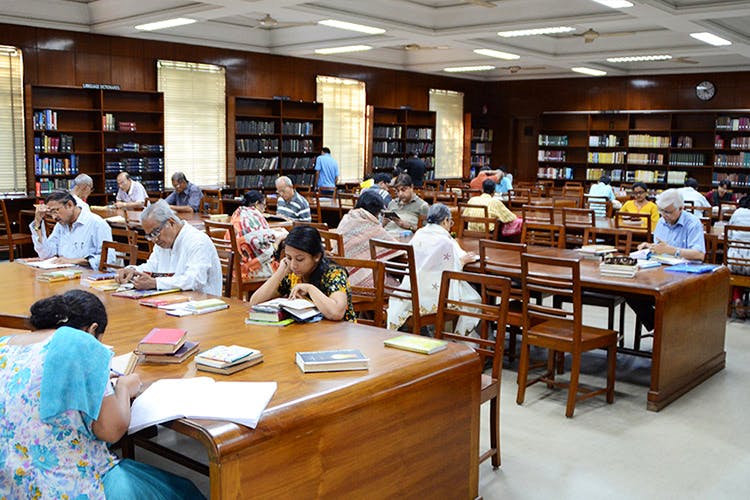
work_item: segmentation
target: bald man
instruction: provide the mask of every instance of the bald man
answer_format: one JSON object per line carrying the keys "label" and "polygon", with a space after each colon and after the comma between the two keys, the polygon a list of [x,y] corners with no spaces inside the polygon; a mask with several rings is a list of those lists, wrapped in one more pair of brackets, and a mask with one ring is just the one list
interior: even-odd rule
{"label": "bald man", "polygon": [[144,207],[148,198],[147,192],[144,187],[140,182],[133,180],[127,172],[121,172],[117,177],[117,184],[119,188],[116,199],[115,207],[125,209],[139,209]]}

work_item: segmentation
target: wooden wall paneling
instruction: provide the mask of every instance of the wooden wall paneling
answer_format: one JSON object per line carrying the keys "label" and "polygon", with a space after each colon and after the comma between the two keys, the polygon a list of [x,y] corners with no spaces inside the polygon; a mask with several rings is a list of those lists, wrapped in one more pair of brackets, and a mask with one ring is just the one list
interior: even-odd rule
{"label": "wooden wall paneling", "polygon": [[110,65],[111,83],[119,85],[123,89],[133,90],[156,91],[156,85],[155,62],[154,63],[154,73],[149,72],[142,59],[130,56],[124,56],[112,55],[110,58],[111,63]]}
{"label": "wooden wall paneling", "polygon": [[94,54],[111,55],[111,45],[113,37],[81,32],[75,33],[75,51]]}
{"label": "wooden wall paneling", "polygon": [[[110,55],[97,54],[82,52],[76,52],[75,59],[76,85],[81,85],[85,83],[97,83],[110,84],[113,82],[112,78],[111,65],[112,61]],[[124,89],[130,89],[127,87],[121,87]]]}
{"label": "wooden wall paneling", "polygon": [[41,49],[37,51],[37,76],[38,80],[34,82],[26,80],[31,83],[49,85],[76,85],[75,60],[75,52]]}

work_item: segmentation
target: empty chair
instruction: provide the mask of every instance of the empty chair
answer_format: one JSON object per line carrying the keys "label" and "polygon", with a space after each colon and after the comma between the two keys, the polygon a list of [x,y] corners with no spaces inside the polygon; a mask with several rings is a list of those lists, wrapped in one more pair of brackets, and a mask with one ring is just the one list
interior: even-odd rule
{"label": "empty chair", "polygon": [[[490,449],[479,456],[480,463],[490,457],[494,469],[501,465],[500,440],[500,395],[504,338],[510,293],[510,280],[506,278],[454,271],[444,271],[442,275],[441,290],[435,332],[435,338],[459,341],[472,347],[480,356],[481,361],[492,360],[492,370],[490,375],[481,375],[480,405],[490,400]],[[479,321],[478,325],[479,337],[459,335],[446,330],[445,325],[449,318],[453,319],[459,316],[470,316]],[[474,303],[451,297],[449,289],[463,283],[478,289],[482,299],[481,304]],[[494,296],[499,298],[499,303],[490,302],[489,288],[494,291]],[[490,331],[494,328],[496,332],[493,339]]]}
{"label": "empty chair", "polygon": [[614,219],[615,223],[615,228],[625,228],[633,232],[633,241],[640,242],[651,242],[653,229],[651,223],[651,215],[648,213],[639,213],[623,212],[621,211],[616,214]]}
{"label": "empty chair", "polygon": [[584,200],[584,208],[594,210],[597,217],[611,217],[612,213],[612,204],[608,197],[604,196],[585,195]]}
{"label": "empty chair", "polygon": [[617,248],[618,252],[628,254],[633,250],[632,231],[624,228],[601,228],[592,227],[584,229],[583,242],[584,245],[603,244],[610,244]]}
{"label": "empty chair", "polygon": [[223,213],[222,206],[221,191],[217,189],[202,189],[203,196],[200,202],[200,212],[204,214],[219,214]]}
{"label": "empty chair", "polygon": [[344,245],[343,236],[339,233],[333,231],[317,230],[320,234],[324,249],[329,256],[337,256],[344,257]]}
{"label": "empty chair", "polygon": [[16,250],[20,250],[20,246],[26,244],[31,244],[32,240],[31,235],[27,233],[13,233],[12,226],[7,211],[5,201],[4,199],[0,199],[0,248],[8,248],[9,261],[14,261]]}
{"label": "empty chair", "polygon": [[458,219],[457,234],[457,238],[480,238],[497,240],[498,236],[498,232],[500,224],[497,223],[497,219],[486,217],[477,217],[461,215]]}
{"label": "empty chair", "polygon": [[[137,263],[138,250],[137,246],[129,243],[107,241],[103,241],[99,266],[100,271],[114,270],[129,266],[135,266]],[[109,251],[113,251],[115,254],[114,262],[109,262],[108,255]]]}
{"label": "empty chair", "polygon": [[309,192],[309,186],[307,186],[308,192],[304,193],[298,188],[298,192],[303,195],[308,202],[310,209],[311,218],[311,222],[318,223],[322,223],[322,215],[320,203],[320,199],[318,193]]}
{"label": "empty chair", "polygon": [[522,219],[526,222],[548,224],[554,224],[555,220],[554,213],[554,209],[552,206],[538,205],[524,205],[521,207]]}
{"label": "empty chair", "polygon": [[[523,405],[527,387],[541,381],[550,386],[568,386],[568,395],[565,414],[569,418],[573,416],[577,401],[605,393],[608,404],[614,402],[614,390],[617,332],[613,330],[597,328],[583,325],[580,274],[580,261],[572,259],[564,259],[522,254],[522,279],[524,311],[524,323],[519,372],[517,403]],[[602,348],[607,349],[607,388],[592,389],[579,386],[579,378],[582,352]],[[532,379],[528,378],[531,345],[548,349],[548,361],[546,370],[542,375]],[[572,354],[570,381],[566,384],[555,380],[555,355],[559,352]],[[533,293],[548,293],[572,303],[572,311],[552,306],[535,304],[530,300]]]}
{"label": "empty chair", "polygon": [[524,221],[521,237],[521,243],[529,245],[534,245],[561,248],[565,247],[565,229],[562,225],[535,223],[529,223]]}
{"label": "empty chair", "polygon": [[351,193],[339,193],[337,199],[340,220],[348,212],[356,206],[358,195]]}
{"label": "empty chair", "polygon": [[595,213],[593,209],[567,208],[562,209],[562,224],[565,228],[566,236],[566,244],[570,247],[577,247],[583,245],[583,236],[584,230],[595,226]]}

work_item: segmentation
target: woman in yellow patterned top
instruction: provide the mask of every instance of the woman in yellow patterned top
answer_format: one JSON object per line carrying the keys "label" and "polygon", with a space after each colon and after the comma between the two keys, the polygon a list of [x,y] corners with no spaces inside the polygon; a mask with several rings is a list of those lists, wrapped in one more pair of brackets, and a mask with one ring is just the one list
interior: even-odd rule
{"label": "woman in yellow patterned top", "polygon": [[250,305],[255,305],[282,296],[294,299],[301,298],[311,300],[326,319],[355,321],[348,276],[345,269],[331,262],[325,255],[319,232],[315,228],[308,226],[299,226],[292,229],[287,236],[284,243],[285,256],[281,261],[278,268],[273,274],[250,298]]}
{"label": "woman in yellow patterned top", "polygon": [[[628,213],[639,213],[643,214],[648,213],[651,218],[651,232],[655,229],[660,216],[656,204],[647,199],[647,186],[641,182],[633,183],[632,192],[634,199],[624,203],[619,212]],[[647,226],[645,221],[641,223],[643,227]]]}

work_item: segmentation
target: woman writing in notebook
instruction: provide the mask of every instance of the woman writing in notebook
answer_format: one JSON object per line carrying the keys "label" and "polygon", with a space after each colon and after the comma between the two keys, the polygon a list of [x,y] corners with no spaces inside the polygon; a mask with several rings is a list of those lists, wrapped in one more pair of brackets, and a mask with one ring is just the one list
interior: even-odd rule
{"label": "woman writing in notebook", "polygon": [[326,319],[337,321],[341,320],[354,321],[355,317],[351,299],[351,292],[346,271],[341,267],[331,262],[326,256],[318,230],[309,226],[297,226],[290,231],[284,242],[284,256],[281,260],[277,269],[273,274],[250,298],[250,305],[255,305],[279,297],[310,299]]}
{"label": "woman writing in notebook", "polygon": [[163,499],[204,498],[191,482],[147,465],[126,459],[121,461],[109,451],[108,444],[119,440],[127,431],[130,420],[130,401],[140,391],[141,383],[137,374],[121,376],[114,385],[110,378],[111,351],[99,342],[108,322],[106,311],[101,301],[93,294],[80,290],[72,290],[65,293],[40,300],[32,305],[30,321],[36,331],[19,335],[0,337],[0,426],[3,430],[3,439],[0,443],[0,491],[10,498],[57,498],[120,499],[143,498]]}

